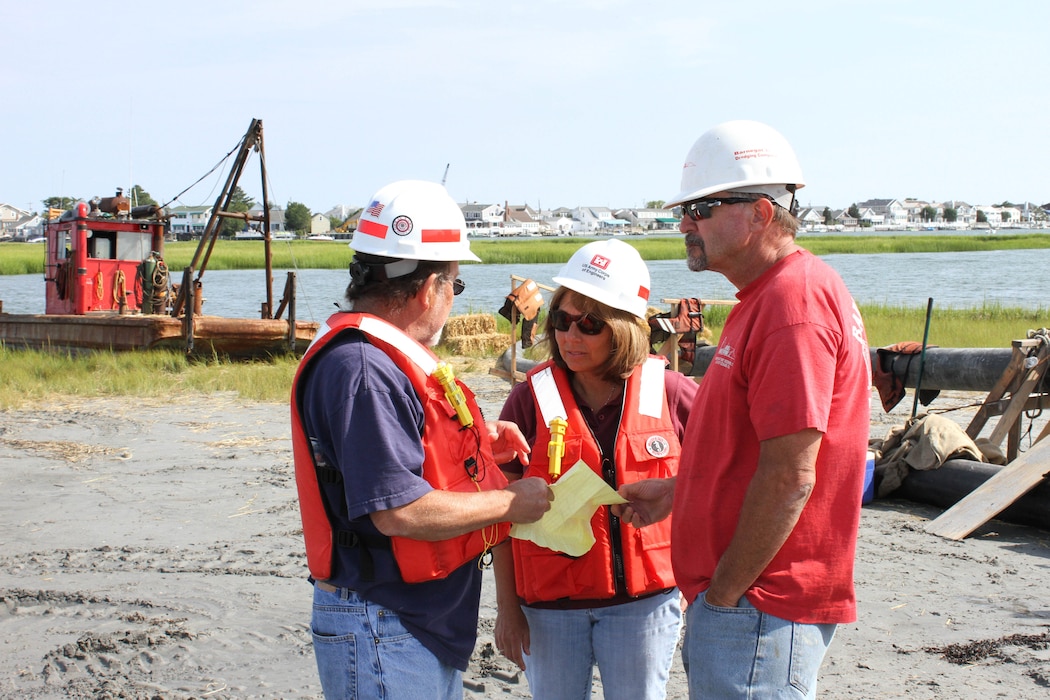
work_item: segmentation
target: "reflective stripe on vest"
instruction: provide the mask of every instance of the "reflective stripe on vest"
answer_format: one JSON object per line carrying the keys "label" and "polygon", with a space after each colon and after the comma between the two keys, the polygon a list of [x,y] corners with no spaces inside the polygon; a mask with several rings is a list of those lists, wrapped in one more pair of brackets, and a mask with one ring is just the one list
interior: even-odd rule
{"label": "reflective stripe on vest", "polygon": [[[394,326],[374,316],[356,313],[336,313],[324,323],[302,359],[294,381],[291,400],[293,451],[309,570],[315,579],[330,579],[333,550],[333,528],[328,518],[318,480],[314,456],[302,422],[298,393],[304,370],[326,344],[347,329],[359,329],[373,345],[386,353],[411,381],[424,410],[424,459],[422,476],[436,489],[471,493],[505,487],[507,482],[494,460],[484,427],[484,419],[469,389],[458,380],[475,421],[473,429],[463,429],[437,380],[429,378],[438,361],[432,352]],[[475,559],[493,545],[506,538],[510,524],[503,523],[442,541],[428,542],[400,537],[389,538],[404,581],[411,583],[443,578],[468,561]],[[472,477],[463,464],[468,459],[475,460],[477,480]]]}
{"label": "reflective stripe on vest", "polygon": [[[572,394],[568,373],[549,362],[534,369],[529,375],[537,416],[536,440],[524,476],[538,476],[550,481],[546,445],[550,438],[549,416],[562,415],[568,422],[562,471],[575,467],[578,459],[602,477],[602,460],[608,458],[615,464],[616,486],[648,478],[664,478],[676,475],[681,448],[671,420],[664,389],[664,359],[653,357],[627,379],[623,407],[618,427],[614,456],[603,455]],[[675,586],[670,561],[670,518],[645,528],[619,524],[620,551],[613,552],[612,521],[608,507],[600,507],[592,517],[590,525],[596,541],[590,551],[576,559],[523,540],[513,540],[517,593],[528,603],[556,601],[561,599],[596,600],[611,598],[618,593],[613,556],[622,554],[625,592],[635,597]],[[651,415],[654,402],[659,404],[658,416]],[[648,414],[640,412],[644,404]]]}

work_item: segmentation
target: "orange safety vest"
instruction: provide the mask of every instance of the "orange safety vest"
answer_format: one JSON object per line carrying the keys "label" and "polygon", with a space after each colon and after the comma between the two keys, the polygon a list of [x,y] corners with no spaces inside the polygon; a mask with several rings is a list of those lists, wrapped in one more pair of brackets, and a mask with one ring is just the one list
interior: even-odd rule
{"label": "orange safety vest", "polygon": [[[568,373],[549,362],[534,368],[529,374],[537,411],[537,434],[525,476],[539,476],[549,481],[547,446],[550,439],[549,420],[559,413],[568,423],[562,467],[563,473],[581,460],[608,483],[614,474],[616,487],[648,478],[665,478],[677,475],[681,446],[671,420],[664,386],[665,358],[651,358],[633,372],[627,383],[612,463],[613,475],[602,475],[603,455],[572,394]],[[577,559],[524,540],[513,539],[517,593],[528,603],[565,599],[600,600],[614,597],[618,589],[634,597],[675,586],[670,559],[671,518],[641,529],[620,522],[614,531],[610,508],[601,506],[589,521],[596,541],[588,552]]]}
{"label": "orange safety vest", "polygon": [[[347,533],[334,533],[319,485],[315,456],[303,424],[298,394],[303,373],[320,349],[346,329],[356,329],[362,332],[370,343],[384,351],[410,380],[423,406],[424,416],[422,475],[435,489],[470,493],[503,488],[508,482],[494,461],[482,414],[471,391],[457,379],[474,420],[474,426],[463,428],[440,383],[431,375],[439,360],[432,352],[391,324],[375,316],[358,313],[336,313],[322,326],[302,359],[293,384],[291,400],[293,454],[308,565],[311,575],[317,580],[327,580],[331,575],[333,548]],[[509,522],[499,524],[441,541],[424,541],[401,537],[389,538],[402,578],[410,584],[443,578],[505,539],[509,532]]]}

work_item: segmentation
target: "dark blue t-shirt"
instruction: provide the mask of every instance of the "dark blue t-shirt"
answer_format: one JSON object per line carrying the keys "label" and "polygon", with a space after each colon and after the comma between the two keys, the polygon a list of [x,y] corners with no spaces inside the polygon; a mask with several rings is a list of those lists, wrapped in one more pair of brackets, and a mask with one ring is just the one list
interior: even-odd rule
{"label": "dark blue t-shirt", "polygon": [[[423,450],[421,439],[424,429],[423,408],[409,379],[383,351],[368,343],[360,332],[351,330],[334,339],[313,359],[301,386],[302,415],[307,435],[313,438],[329,463],[341,471],[342,484],[321,484],[325,500],[333,519],[332,529],[379,535],[368,514],[409,504],[433,489],[422,476]],[[472,560],[444,579],[417,584],[404,583],[390,549],[370,547],[375,580],[366,580],[361,547],[335,547],[330,584],[355,590],[362,597],[397,612],[406,628],[442,662],[465,671],[475,644],[482,574]]]}

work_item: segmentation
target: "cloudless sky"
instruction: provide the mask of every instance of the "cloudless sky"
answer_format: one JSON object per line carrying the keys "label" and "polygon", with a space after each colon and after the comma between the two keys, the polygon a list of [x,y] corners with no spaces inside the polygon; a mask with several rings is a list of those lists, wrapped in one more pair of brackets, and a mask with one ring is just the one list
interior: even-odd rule
{"label": "cloudless sky", "polygon": [[[230,0],[120,3],[109,0],[7,0],[0,9],[0,201],[35,211],[48,196],[110,196],[118,186],[140,185],[162,204],[177,196],[234,149],[253,118],[263,119],[271,201],[283,206],[293,200],[321,213],[338,204],[361,206],[376,189],[395,179],[441,180],[448,166],[447,188],[456,201],[562,206],[636,207],[676,194],[685,153],[700,134],[725,119],[757,119],[778,128],[794,146],[806,177],[801,204],[839,208],[870,198],[959,200],[974,204],[1050,201],[1047,70],[1050,65],[1050,4],[1042,0],[826,0],[722,2],[641,0]],[[211,204],[226,177],[215,173],[173,204]],[[258,158],[250,160],[241,187],[259,199]]]}

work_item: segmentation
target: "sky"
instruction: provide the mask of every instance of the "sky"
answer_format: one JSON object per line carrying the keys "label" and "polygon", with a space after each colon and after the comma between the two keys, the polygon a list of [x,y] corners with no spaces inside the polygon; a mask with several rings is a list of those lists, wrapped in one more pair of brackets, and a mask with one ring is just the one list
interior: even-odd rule
{"label": "sky", "polygon": [[[959,200],[972,204],[1050,202],[1047,69],[1050,64],[1050,3],[1034,0],[988,3],[965,0],[632,1],[626,0],[181,0],[177,3],[37,0],[0,5],[0,202],[37,212],[47,196],[104,197],[135,183],[169,206],[212,204],[226,178],[222,169],[191,187],[236,147],[254,117],[263,120],[269,195],[275,204],[303,203],[316,214],[338,205],[362,206],[377,189],[397,179],[443,180],[457,202],[528,204],[534,207],[639,207],[677,194],[684,156],[700,134],[726,119],[755,119],[777,128],[794,147],[806,179],[801,205],[840,208],[869,199]],[[250,196],[261,199],[258,158],[251,159],[239,184]]]}

